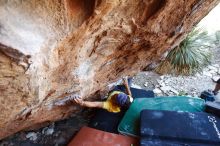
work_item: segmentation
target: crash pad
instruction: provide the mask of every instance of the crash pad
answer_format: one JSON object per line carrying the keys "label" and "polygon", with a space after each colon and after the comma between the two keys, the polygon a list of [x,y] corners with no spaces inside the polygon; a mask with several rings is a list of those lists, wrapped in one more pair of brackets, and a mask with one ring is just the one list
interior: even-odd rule
{"label": "crash pad", "polygon": [[210,90],[206,90],[202,92],[200,96],[200,97],[206,101],[211,101],[211,102],[215,101],[215,96],[213,92],[213,91]]}
{"label": "crash pad", "polygon": [[204,111],[204,100],[200,98],[196,98],[183,96],[174,96],[170,97],[166,97],[146,98],[139,98],[134,100],[130,107],[126,112],[123,118],[118,127],[118,129],[119,133],[134,136],[139,136],[139,121],[140,113],[143,109],[162,110],[180,111],[197,112]]}
{"label": "crash pad", "polygon": [[211,113],[220,117],[220,103],[218,102],[211,102],[207,101],[205,104],[205,111]]}
{"label": "crash pad", "polygon": [[[139,98],[154,97],[155,96],[153,91],[151,90],[147,90],[134,88],[130,87],[130,88],[132,95],[133,98]],[[117,86],[116,86],[114,90],[118,90],[121,91],[126,92],[126,90],[124,86],[123,85],[119,85]]]}
{"label": "crash pad", "polygon": [[118,132],[117,127],[118,129],[118,125],[123,117],[126,111],[124,110],[120,110],[122,111],[118,113],[108,112],[107,110],[101,109],[97,109],[95,112],[95,113],[94,117],[92,117],[88,125],[89,127],[97,129],[108,132],[115,133],[117,134]]}
{"label": "crash pad", "polygon": [[[88,126],[92,128],[98,129],[104,131],[114,133],[118,133],[118,129],[117,131],[118,125],[123,117],[126,111],[126,109],[121,110],[121,112],[117,113],[108,112],[107,110],[101,109],[97,109],[95,112],[94,118],[93,116],[90,121]],[[146,98],[150,97],[154,97],[154,95],[153,91],[149,90],[147,92],[147,90],[131,88],[132,96],[135,98],[141,98],[145,97]],[[117,90],[124,91],[124,86],[118,86],[114,89]]]}
{"label": "crash pad", "polygon": [[133,145],[134,146],[138,146],[139,144],[139,143],[138,139],[132,137],[124,136],[116,134],[114,134],[106,132],[91,128],[87,127],[83,127],[71,141],[68,145],[69,146],[117,146],[129,146]]}
{"label": "crash pad", "polygon": [[196,146],[207,145],[212,146],[216,145],[220,145],[220,118],[211,114],[203,112],[184,112],[160,110],[141,110],[140,124],[141,146],[145,146],[152,142],[156,145],[164,145],[164,143],[170,145],[174,144],[185,145],[198,145]]}

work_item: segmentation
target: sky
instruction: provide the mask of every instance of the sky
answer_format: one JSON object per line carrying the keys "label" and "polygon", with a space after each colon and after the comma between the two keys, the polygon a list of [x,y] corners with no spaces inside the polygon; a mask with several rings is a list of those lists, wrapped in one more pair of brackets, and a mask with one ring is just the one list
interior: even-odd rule
{"label": "sky", "polygon": [[213,9],[212,9],[208,15],[202,19],[198,25],[199,26],[204,28],[208,30],[207,31],[210,33],[213,33],[217,31],[218,30],[220,30],[220,4],[219,4]]}

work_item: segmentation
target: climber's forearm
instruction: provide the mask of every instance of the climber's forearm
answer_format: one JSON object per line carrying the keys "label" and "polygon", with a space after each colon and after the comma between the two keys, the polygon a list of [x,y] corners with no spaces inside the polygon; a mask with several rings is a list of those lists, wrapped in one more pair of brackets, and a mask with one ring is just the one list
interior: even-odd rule
{"label": "climber's forearm", "polygon": [[74,98],[74,101],[78,104],[85,107],[96,108],[103,108],[104,102],[94,101],[95,102],[89,101],[85,101],[80,97],[76,98]]}
{"label": "climber's forearm", "polygon": [[126,87],[126,93],[131,96],[132,96],[132,94],[130,90],[130,87],[129,87],[127,78],[123,78],[125,89]]}
{"label": "climber's forearm", "polygon": [[87,101],[83,101],[82,106],[86,107],[95,108],[103,108],[103,104],[105,103],[101,102],[95,102]]}
{"label": "climber's forearm", "polygon": [[220,84],[217,83],[215,87],[214,92],[218,92],[220,89]]}
{"label": "climber's forearm", "polygon": [[127,94],[131,96],[132,96],[130,89],[130,87],[126,84],[125,86]]}

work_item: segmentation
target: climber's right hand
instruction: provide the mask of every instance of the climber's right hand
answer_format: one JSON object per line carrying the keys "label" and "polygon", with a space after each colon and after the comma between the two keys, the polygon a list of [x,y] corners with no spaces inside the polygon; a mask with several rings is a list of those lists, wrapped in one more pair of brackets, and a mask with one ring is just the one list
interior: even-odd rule
{"label": "climber's right hand", "polygon": [[84,102],[82,98],[81,97],[77,97],[77,98],[72,99],[78,104],[82,106],[84,106]]}

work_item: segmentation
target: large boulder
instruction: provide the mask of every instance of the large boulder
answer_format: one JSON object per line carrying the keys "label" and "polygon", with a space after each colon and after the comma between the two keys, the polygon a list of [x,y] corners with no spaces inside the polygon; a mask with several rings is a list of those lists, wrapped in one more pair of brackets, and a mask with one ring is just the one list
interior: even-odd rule
{"label": "large boulder", "polygon": [[176,1],[172,0],[117,0],[112,1],[102,0],[65,0],[61,1],[55,0],[1,0],[0,3],[0,110],[0,139],[21,130],[43,123],[57,120],[65,118],[71,113],[79,110],[79,108],[73,104],[69,104],[72,96],[76,94],[88,99],[93,94],[125,75],[131,76],[141,70],[148,65],[160,59],[164,52],[176,46],[186,35],[192,28],[196,24],[215,6],[219,3],[219,0],[180,0]]}

